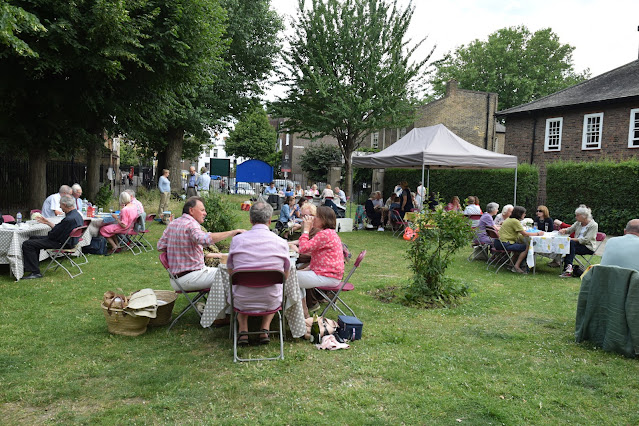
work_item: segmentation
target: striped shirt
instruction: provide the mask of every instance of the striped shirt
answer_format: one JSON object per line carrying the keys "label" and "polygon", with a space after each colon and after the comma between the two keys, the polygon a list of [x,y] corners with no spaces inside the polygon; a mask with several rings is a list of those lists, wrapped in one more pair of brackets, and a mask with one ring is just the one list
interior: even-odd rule
{"label": "striped shirt", "polygon": [[209,246],[214,243],[210,234],[202,230],[199,223],[191,216],[187,214],[183,215],[169,224],[158,242],[157,247],[159,251],[166,251],[169,265],[169,270],[174,274],[179,274],[183,272],[201,270],[205,266],[204,262],[203,245]]}

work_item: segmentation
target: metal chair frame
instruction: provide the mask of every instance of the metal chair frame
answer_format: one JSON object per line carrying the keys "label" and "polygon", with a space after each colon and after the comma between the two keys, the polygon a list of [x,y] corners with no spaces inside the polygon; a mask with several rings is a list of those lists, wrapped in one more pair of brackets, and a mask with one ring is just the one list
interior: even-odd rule
{"label": "metal chair frame", "polygon": [[149,231],[147,224],[151,223],[155,220],[156,214],[148,214],[143,222],[143,228],[137,234],[137,238],[134,240],[136,245],[142,249],[146,252],[153,251],[153,245],[146,239],[146,235]]}
{"label": "metal chair frame", "polygon": [[[337,304],[338,301],[350,312],[352,316],[356,316],[354,311],[340,297],[340,293],[343,291],[347,292],[353,290],[354,288],[353,284],[348,282],[355,271],[360,265],[366,254],[366,250],[362,250],[356,259],[353,267],[345,279],[343,279],[337,287],[316,287],[315,290],[329,303],[322,312],[321,316],[325,315],[329,308],[339,311],[343,315],[347,315]],[[333,293],[331,298],[328,293]]]}
{"label": "metal chair frame", "polygon": [[[45,249],[51,259],[51,260],[45,269],[43,275],[49,270],[51,266],[55,263],[54,272],[59,267],[65,270],[72,279],[82,274],[83,272],[80,266],[88,263],[88,260],[79,246],[82,236],[88,227],[85,225],[73,229],[61,247],[57,249]],[[57,259],[64,258],[70,261],[71,266],[77,268],[79,272],[74,274],[68,269]],[[78,238],[78,242],[71,248],[65,248],[72,238]],[[83,258],[84,262],[76,262],[72,257],[74,254]]]}
{"label": "metal chair frame", "polygon": [[[230,294],[232,318],[232,333],[234,357],[234,362],[240,361],[241,362],[260,361],[284,359],[284,340],[285,330],[282,312],[284,304],[284,297],[285,275],[283,271],[279,270],[243,270],[234,270],[230,277]],[[279,334],[280,348],[279,355],[275,357],[245,358],[239,357],[237,351],[238,326],[237,315],[241,313],[250,316],[263,316],[277,313],[279,325],[278,331],[268,330],[267,335],[275,334]],[[245,312],[235,308],[232,288],[235,285],[242,285],[250,287],[268,287],[277,284],[282,284],[282,299],[279,306],[274,310],[255,312]],[[248,335],[262,334],[265,332],[261,331],[247,331]]]}
{"label": "metal chair frame", "polygon": [[595,254],[606,238],[606,234],[602,232],[597,232],[596,236],[596,240],[597,244],[595,246],[592,254],[588,254],[584,255],[576,254],[575,256],[575,260],[582,268],[586,268],[591,265],[592,259]]}
{"label": "metal chair frame", "polygon": [[117,234],[118,244],[119,248],[131,251],[133,255],[137,255],[142,253],[142,248],[137,244],[136,240],[138,237],[138,232],[133,229],[139,221],[143,230],[144,228],[144,222],[141,216],[139,214],[129,227],[122,233]]}
{"label": "metal chair frame", "polygon": [[499,234],[495,229],[491,227],[487,227],[486,230],[488,236],[493,240],[493,244],[491,247],[491,252],[492,256],[488,260],[486,269],[493,265],[498,265],[495,273],[497,274],[502,267],[508,263],[511,268],[515,268],[515,264],[512,258],[513,254],[519,252],[510,251],[506,250],[502,243],[499,239]]}
{"label": "metal chair frame", "polygon": [[[391,228],[393,229],[393,236],[398,237],[402,235],[405,231],[411,224],[410,222],[403,219],[398,209],[393,209],[388,212],[390,216],[389,220],[391,224]],[[395,225],[399,225],[397,230],[394,229]]]}
{"label": "metal chair frame", "polygon": [[[179,289],[175,291],[177,294],[181,294],[188,300],[188,304],[169,325],[167,332],[168,333],[172,327],[176,324],[179,319],[190,310],[193,309],[201,319],[202,315],[196,307],[196,303],[207,296],[210,291],[210,288],[187,291],[177,282],[178,278],[169,270],[168,257],[166,252],[161,252],[159,256],[159,260],[169,275],[170,279]],[[188,293],[197,293],[194,298],[189,297]]]}

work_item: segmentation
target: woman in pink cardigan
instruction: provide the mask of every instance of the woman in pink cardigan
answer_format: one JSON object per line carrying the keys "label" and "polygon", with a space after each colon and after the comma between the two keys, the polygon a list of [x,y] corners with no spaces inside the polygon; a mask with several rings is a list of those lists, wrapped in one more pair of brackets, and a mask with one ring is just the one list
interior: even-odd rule
{"label": "woman in pink cardigan", "polygon": [[[336,224],[336,217],[334,211],[327,206],[317,207],[317,213],[315,217],[308,215],[304,217],[303,234],[299,239],[299,253],[310,255],[311,259],[309,267],[297,273],[300,288],[304,299],[302,303],[304,310],[305,318],[309,317],[306,305],[306,289],[318,287],[331,287],[338,286],[343,276],[344,270],[344,259],[342,242],[335,230]],[[311,228],[320,229],[313,238],[308,238]]]}

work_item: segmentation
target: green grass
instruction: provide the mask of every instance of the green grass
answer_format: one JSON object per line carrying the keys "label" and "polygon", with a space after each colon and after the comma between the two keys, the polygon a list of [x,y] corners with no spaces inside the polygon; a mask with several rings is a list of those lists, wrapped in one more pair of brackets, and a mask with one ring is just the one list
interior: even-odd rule
{"label": "green grass", "polygon": [[[0,410],[2,424],[82,423],[256,423],[261,424],[360,423],[497,424],[533,424],[584,423],[630,424],[639,422],[638,362],[574,342],[574,316],[580,280],[558,278],[559,270],[539,267],[537,275],[520,276],[506,271],[496,275],[479,262],[467,262],[468,249],[458,255],[449,270],[451,276],[471,284],[472,296],[455,309],[421,310],[380,302],[368,293],[379,287],[405,284],[411,274],[405,256],[406,242],[392,237],[389,232],[360,231],[340,234],[355,255],[365,248],[369,254],[353,277],[356,290],[345,295],[364,324],[363,339],[353,343],[350,351],[320,352],[304,341],[286,341],[284,361],[234,364],[228,329],[203,330],[195,314],[187,315],[168,335],[165,328],[153,329],[136,338],[109,335],[100,307],[103,292],[120,288],[127,292],[141,288],[170,289],[167,276],[157,259],[157,251],[137,256],[120,254],[109,257],[91,256],[84,274],[72,281],[61,269],[40,280],[14,282],[5,266],[0,277]],[[150,241],[156,242],[165,226],[152,224]],[[272,345],[249,350],[258,353],[276,348]],[[242,212],[242,226],[248,226],[247,213]],[[176,310],[186,305],[179,299]]]}

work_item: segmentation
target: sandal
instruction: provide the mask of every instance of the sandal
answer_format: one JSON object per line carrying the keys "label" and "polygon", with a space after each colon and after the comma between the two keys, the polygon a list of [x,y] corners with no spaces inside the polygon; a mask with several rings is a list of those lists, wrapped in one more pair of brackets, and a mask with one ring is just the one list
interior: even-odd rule
{"label": "sandal", "polygon": [[237,346],[244,347],[249,345],[249,336],[247,331],[241,331],[238,333]]}
{"label": "sandal", "polygon": [[265,329],[261,329],[260,331],[264,333],[266,336],[264,337],[260,336],[259,341],[259,343],[263,345],[268,344],[270,343],[269,330]]}
{"label": "sandal", "polygon": [[117,252],[118,248],[114,248],[116,249],[111,249],[104,254],[104,256],[110,256],[115,253]]}

